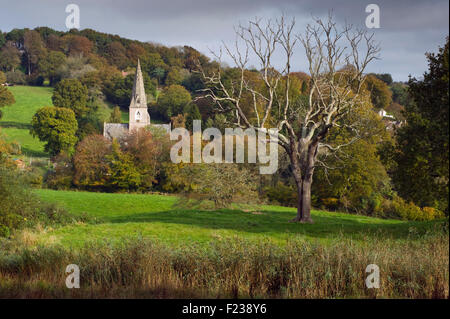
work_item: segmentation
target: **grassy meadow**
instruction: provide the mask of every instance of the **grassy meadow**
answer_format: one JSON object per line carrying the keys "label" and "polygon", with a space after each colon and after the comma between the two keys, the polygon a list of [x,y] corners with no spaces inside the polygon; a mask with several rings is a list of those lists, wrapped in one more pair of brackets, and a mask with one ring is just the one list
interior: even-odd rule
{"label": "grassy meadow", "polygon": [[[175,196],[135,194],[110,194],[66,191],[36,190],[36,195],[43,201],[56,203],[75,215],[87,217],[84,222],[52,227],[41,226],[16,232],[12,240],[0,242],[0,297],[31,298],[280,298],[449,298],[449,254],[448,221],[410,222],[394,220],[386,220],[335,212],[313,211],[314,224],[288,223],[295,214],[295,209],[276,206],[256,205],[235,206],[232,210],[183,209]],[[81,289],[66,289],[64,267],[74,263],[81,268]],[[381,268],[381,289],[365,288],[366,266],[375,263]]]}
{"label": "grassy meadow", "polygon": [[3,108],[3,116],[0,120],[0,126],[1,132],[5,135],[8,141],[17,141],[21,146],[22,153],[25,155],[35,157],[47,157],[47,155],[44,151],[44,143],[35,138],[30,135],[29,131],[31,127],[31,118],[40,107],[53,105],[51,99],[53,88],[45,87],[17,86],[9,87],[9,89],[14,95],[16,102],[14,105],[8,106]]}
{"label": "grassy meadow", "polygon": [[313,214],[314,224],[300,224],[287,222],[295,216],[295,209],[278,206],[250,205],[237,206],[233,209],[210,210],[196,209],[186,209],[177,197],[164,195],[120,194],[41,190],[36,190],[37,195],[44,201],[57,203],[72,213],[96,218],[94,222],[81,225],[68,225],[39,235],[40,241],[80,247],[91,241],[101,242],[106,240],[113,241],[142,237],[153,239],[170,244],[181,245],[192,242],[206,244],[215,239],[239,237],[253,241],[267,240],[278,245],[283,245],[293,238],[301,238],[326,243],[341,237],[362,241],[368,238],[381,236],[401,241],[417,234],[424,234],[435,226],[436,222],[411,222],[373,218],[365,216],[315,210]]}
{"label": "grassy meadow", "polygon": [[[44,142],[40,142],[38,138],[34,138],[30,135],[29,131],[31,127],[31,121],[32,117],[39,108],[52,105],[52,96],[53,88],[49,87],[25,86],[14,86],[7,88],[14,94],[16,104],[2,108],[3,116],[0,120],[0,129],[8,141],[17,141],[21,146],[22,154],[27,157],[48,157],[48,155],[44,150]],[[97,111],[101,119],[107,121],[111,113],[113,106],[103,102],[101,102]],[[122,112],[122,119],[123,123],[128,123],[128,112]]]}

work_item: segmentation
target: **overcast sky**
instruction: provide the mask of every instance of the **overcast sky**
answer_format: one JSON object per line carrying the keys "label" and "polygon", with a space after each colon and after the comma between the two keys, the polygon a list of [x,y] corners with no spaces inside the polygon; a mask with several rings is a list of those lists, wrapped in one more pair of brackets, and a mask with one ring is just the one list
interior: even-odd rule
{"label": "overcast sky", "polygon": [[[65,24],[66,17],[65,8],[70,3],[78,4],[81,12],[81,29],[89,28],[108,33],[117,34],[127,38],[161,43],[170,46],[189,45],[210,56],[209,49],[217,49],[222,40],[230,44],[234,38],[233,26],[255,17],[276,17],[283,13],[296,18],[298,30],[302,31],[307,22],[311,22],[311,15],[324,16],[332,9],[338,22],[342,23],[346,21],[355,25],[364,26],[367,15],[364,8],[371,3],[379,4],[381,14],[381,28],[372,30],[381,46],[380,60],[373,63],[368,71],[380,73],[391,73],[395,81],[406,81],[409,75],[420,77],[427,68],[424,52],[435,52],[439,46],[443,45],[449,29],[449,0],[414,1],[398,0],[393,1],[375,0],[362,1],[358,0],[178,0],[75,0],[70,1],[56,0],[0,0],[0,29],[4,32],[16,28],[47,26],[59,30],[67,30]],[[299,47],[292,67],[297,71],[306,71],[306,62]]]}

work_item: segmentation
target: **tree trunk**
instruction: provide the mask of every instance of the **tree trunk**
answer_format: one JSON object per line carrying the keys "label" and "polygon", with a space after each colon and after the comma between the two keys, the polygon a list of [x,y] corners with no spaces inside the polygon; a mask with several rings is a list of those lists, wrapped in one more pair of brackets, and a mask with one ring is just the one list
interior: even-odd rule
{"label": "tree trunk", "polygon": [[301,217],[300,222],[313,223],[313,221],[311,217],[311,194],[312,174],[311,177],[305,176],[305,177],[302,182],[302,189],[301,194],[302,192],[301,209]]}
{"label": "tree trunk", "polygon": [[317,150],[317,146],[313,146],[308,149],[305,161],[302,166],[302,174],[297,173],[300,168],[299,165],[298,161],[291,161],[294,175],[296,181],[298,197],[297,210],[297,216],[291,221],[294,222],[309,223],[313,223],[311,216],[311,187],[313,179],[315,160]]}
{"label": "tree trunk", "polygon": [[313,223],[311,216],[311,194],[312,174],[307,174],[301,178],[298,182],[296,180],[298,198],[297,207],[297,214],[295,218],[291,222]]}

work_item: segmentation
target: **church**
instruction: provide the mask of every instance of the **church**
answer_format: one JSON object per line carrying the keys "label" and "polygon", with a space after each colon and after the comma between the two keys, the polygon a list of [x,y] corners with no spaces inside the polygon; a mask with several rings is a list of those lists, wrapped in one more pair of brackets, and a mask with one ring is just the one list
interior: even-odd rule
{"label": "church", "polygon": [[136,70],[129,109],[129,123],[104,123],[103,136],[111,140],[114,138],[120,139],[133,131],[150,126],[153,127],[158,127],[164,130],[169,134],[171,129],[171,124],[151,124],[147,106],[147,98],[145,92],[143,77],[140,65],[140,61],[138,59],[138,64]]}

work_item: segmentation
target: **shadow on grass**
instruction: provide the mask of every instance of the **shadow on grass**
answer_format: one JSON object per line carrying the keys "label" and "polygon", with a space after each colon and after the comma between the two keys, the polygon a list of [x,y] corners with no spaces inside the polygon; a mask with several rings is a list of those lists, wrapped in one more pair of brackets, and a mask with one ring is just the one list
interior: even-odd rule
{"label": "shadow on grass", "polygon": [[0,123],[0,127],[7,128],[8,128],[27,129],[28,131],[31,127],[31,124],[25,123],[16,122],[10,121],[1,121]]}
{"label": "shadow on grass", "polygon": [[314,224],[289,223],[289,220],[295,216],[295,212],[259,211],[255,214],[238,210],[223,209],[214,211],[184,210],[171,210],[154,213],[141,213],[109,218],[107,222],[116,223],[123,223],[134,222],[138,223],[153,222],[188,225],[210,229],[225,229],[253,233],[276,235],[299,234],[322,239],[331,238],[342,235],[356,239],[361,239],[369,237],[378,237],[397,239],[405,239],[415,235],[421,235],[434,226],[437,222],[423,222],[385,223],[376,222],[370,223],[365,223],[358,220],[358,216],[345,218],[313,214]]}
{"label": "shadow on grass", "polygon": [[22,147],[21,149],[22,153],[23,154],[30,157],[34,157],[45,158],[49,157],[49,154],[43,151],[40,151],[32,149],[26,147]]}

